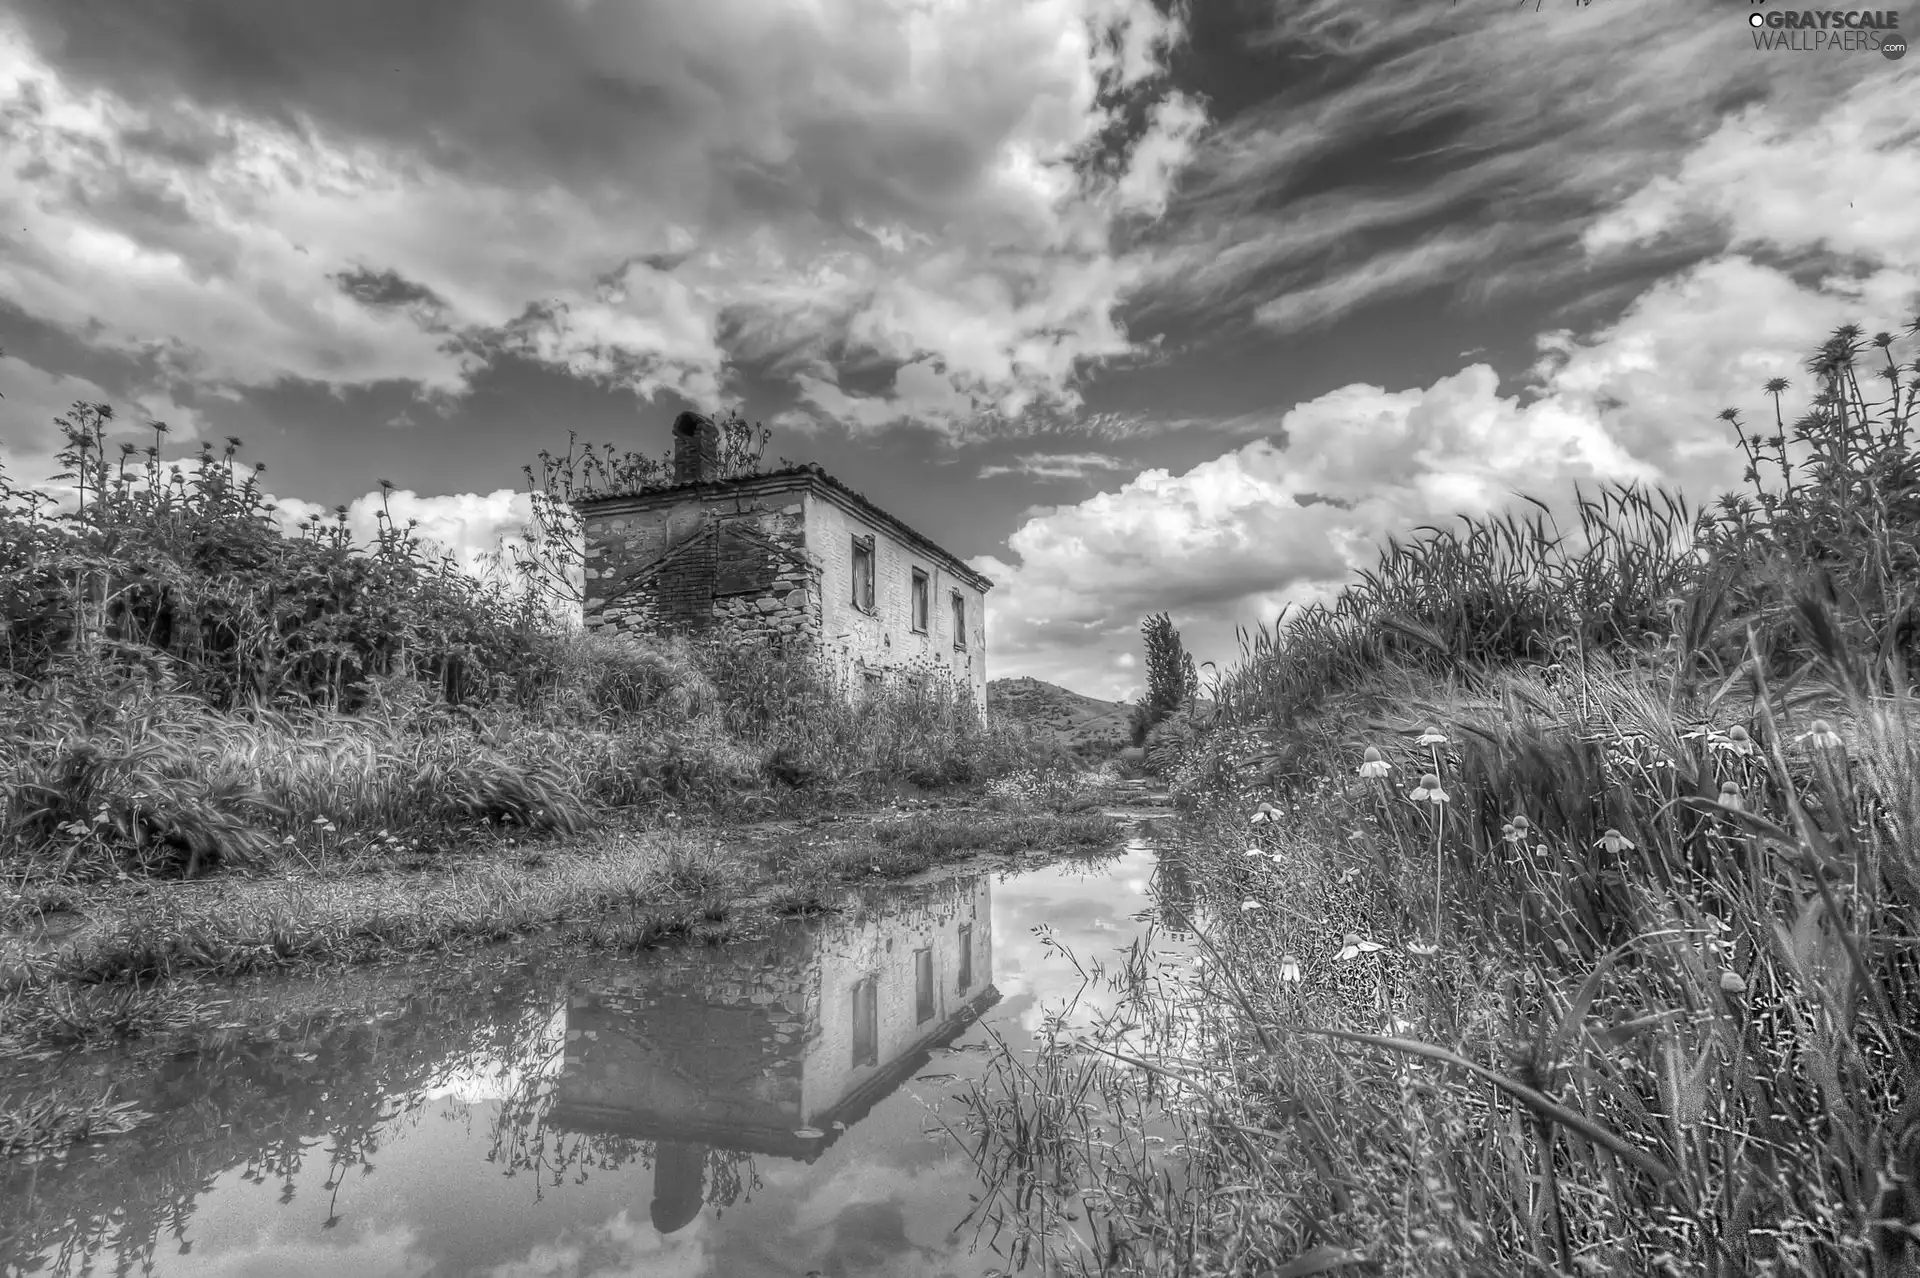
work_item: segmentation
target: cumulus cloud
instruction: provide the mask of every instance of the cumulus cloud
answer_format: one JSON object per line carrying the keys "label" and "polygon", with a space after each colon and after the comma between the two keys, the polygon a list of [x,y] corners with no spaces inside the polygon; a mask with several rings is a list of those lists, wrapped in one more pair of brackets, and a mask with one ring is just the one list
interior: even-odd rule
{"label": "cumulus cloud", "polygon": [[1504,390],[1490,365],[1475,363],[1422,389],[1346,385],[1295,407],[1281,418],[1284,446],[1259,440],[1183,473],[1148,470],[1112,492],[1034,515],[1008,540],[1012,558],[984,557],[974,562],[999,583],[989,614],[995,675],[1035,674],[1099,695],[1117,695],[1135,685],[1125,658],[1138,646],[1138,619],[1166,608],[1200,658],[1226,663],[1238,656],[1234,627],[1272,621],[1282,605],[1325,601],[1375,556],[1385,536],[1508,505],[1521,492],[1563,506],[1575,481],[1655,481],[1679,486],[1696,504],[1739,481],[1740,462],[1716,413],[1729,405],[1764,412],[1760,386],[1773,375],[1798,376],[1805,353],[1844,321],[1898,328],[1920,308],[1920,250],[1896,210],[1920,185],[1920,152],[1900,145],[1912,122],[1869,85],[1811,121],[1761,105],[1730,116],[1673,170],[1622,196],[1587,232],[1587,247],[1597,259],[1680,235],[1708,236],[1743,250],[1721,252],[1646,285],[1614,321],[1586,332],[1543,332],[1530,386]]}
{"label": "cumulus cloud", "polygon": [[[483,495],[468,493],[422,496],[406,488],[383,493],[376,490],[346,503],[345,525],[357,545],[367,546],[376,543],[382,511],[387,512],[397,527],[420,539],[422,551],[436,557],[444,555],[469,575],[488,580],[508,580],[500,574],[511,569],[511,557],[502,565],[494,561],[503,546],[522,545],[533,516],[529,494],[504,488]],[[296,497],[275,498],[274,519],[286,535],[299,535],[301,523],[314,522],[330,527],[338,522],[336,510]]]}
{"label": "cumulus cloud", "polygon": [[[905,421],[953,432],[963,421],[1077,404],[1076,381],[1089,365],[1133,349],[1114,315],[1143,268],[1113,247],[1118,229],[1158,216],[1206,121],[1201,105],[1160,82],[1184,26],[1148,0],[987,0],[932,6],[910,0],[672,4],[483,3],[433,17],[366,1],[319,12],[292,0],[203,0],[189,24],[166,12],[93,0],[22,1],[0,56],[0,163],[20,179],[0,200],[11,238],[0,258],[0,290],[25,311],[107,349],[138,353],[199,386],[257,387],[290,377],[337,387],[401,380],[434,394],[459,394],[480,366],[506,353],[637,392],[721,401],[741,358],[797,373],[810,407],[858,429]],[[891,395],[846,393],[818,365],[872,359],[900,369]]]}

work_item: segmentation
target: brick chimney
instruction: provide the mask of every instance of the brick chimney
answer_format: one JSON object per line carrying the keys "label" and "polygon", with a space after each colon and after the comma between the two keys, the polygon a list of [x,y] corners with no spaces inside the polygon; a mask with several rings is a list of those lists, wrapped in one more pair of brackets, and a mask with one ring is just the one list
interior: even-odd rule
{"label": "brick chimney", "polygon": [[706,415],[688,411],[678,415],[673,424],[673,483],[678,484],[713,481],[719,478],[720,431],[718,425]]}

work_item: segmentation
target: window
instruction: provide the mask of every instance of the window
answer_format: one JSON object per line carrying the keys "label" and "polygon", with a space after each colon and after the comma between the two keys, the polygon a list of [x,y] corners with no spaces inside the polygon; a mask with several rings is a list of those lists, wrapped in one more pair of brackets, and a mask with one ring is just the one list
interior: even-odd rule
{"label": "window", "polygon": [[912,611],[911,626],[915,632],[926,633],[929,625],[929,611],[930,583],[927,573],[915,568],[912,572]]}
{"label": "window", "polygon": [[931,948],[923,948],[915,952],[916,1002],[916,1023],[924,1023],[934,1015],[934,990],[933,953]]}
{"label": "window", "polygon": [[958,929],[958,972],[956,990],[960,993],[965,993],[972,983],[972,956],[971,952],[972,924],[961,924]]}
{"label": "window", "polygon": [[874,564],[875,554],[873,537],[869,536],[853,538],[851,563],[852,589],[851,602],[863,611],[872,612],[874,608]]}
{"label": "window", "polygon": [[852,992],[852,1063],[854,1067],[878,1065],[877,1030],[877,983],[875,977],[869,976],[855,983]]}
{"label": "window", "polygon": [[966,635],[966,609],[964,596],[956,591],[951,596],[954,635],[953,646],[957,649],[967,648]]}

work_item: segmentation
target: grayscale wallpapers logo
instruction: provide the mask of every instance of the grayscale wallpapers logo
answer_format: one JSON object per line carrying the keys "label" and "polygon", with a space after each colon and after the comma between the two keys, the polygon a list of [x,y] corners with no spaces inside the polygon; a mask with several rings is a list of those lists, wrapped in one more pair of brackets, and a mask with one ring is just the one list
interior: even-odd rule
{"label": "grayscale wallpapers logo", "polygon": [[1752,11],[1747,21],[1752,29],[1755,49],[1800,52],[1876,52],[1889,60],[1898,60],[1907,52],[1907,42],[1900,29],[1900,13],[1890,10],[1817,11],[1805,10]]}

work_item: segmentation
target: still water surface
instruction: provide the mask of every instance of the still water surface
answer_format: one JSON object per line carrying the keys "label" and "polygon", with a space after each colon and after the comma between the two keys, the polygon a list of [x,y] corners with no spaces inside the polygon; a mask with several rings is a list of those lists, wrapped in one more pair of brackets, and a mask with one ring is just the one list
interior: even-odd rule
{"label": "still water surface", "polygon": [[[1045,931],[1083,961],[1112,958],[1149,928],[1154,852],[1138,841],[1119,855],[873,894],[838,914],[782,923],[753,940],[614,957],[570,954],[528,943],[456,962],[324,981],[262,983],[190,1047],[161,1062],[90,1064],[156,1117],[139,1130],[57,1160],[0,1171],[0,1268],[3,1272],[264,1275],[725,1276],[793,1275],[982,1278],[1010,1265],[977,1223],[961,1226],[982,1186],[974,1165],[945,1129],[964,1130],[966,1083],[983,1075],[994,1035],[1024,1047],[1047,1015],[1077,999],[1073,1019],[1095,1016],[1110,999],[1041,938]],[[262,1001],[276,1009],[277,1029],[263,1034],[255,1019]],[[1157,932],[1159,953],[1179,950]]]}

